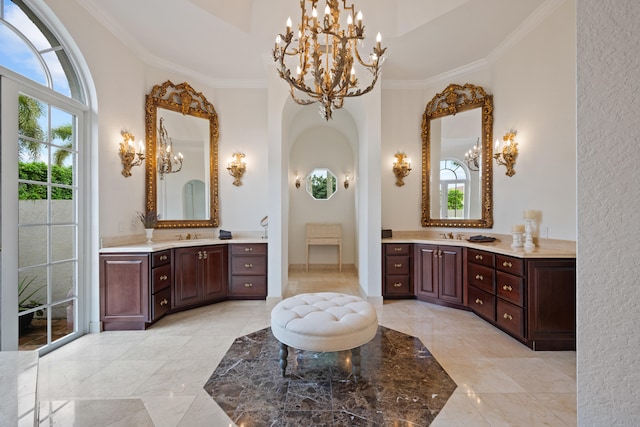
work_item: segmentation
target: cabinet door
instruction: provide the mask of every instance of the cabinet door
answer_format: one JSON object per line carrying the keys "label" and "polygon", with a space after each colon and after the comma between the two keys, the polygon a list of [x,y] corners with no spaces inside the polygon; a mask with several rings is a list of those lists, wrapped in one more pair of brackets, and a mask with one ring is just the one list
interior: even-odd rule
{"label": "cabinet door", "polygon": [[228,274],[228,252],[226,246],[209,246],[202,249],[202,259],[200,261],[202,268],[201,272],[202,294],[203,301],[211,301],[221,299],[227,296]]}
{"label": "cabinet door", "polygon": [[115,325],[124,322],[129,323],[132,329],[144,329],[144,323],[150,321],[149,268],[149,256],[144,254],[136,255],[100,255],[100,297],[101,319],[105,330],[119,329]]}
{"label": "cabinet door", "polygon": [[462,296],[463,272],[462,265],[462,248],[458,247],[442,246],[438,246],[439,282],[439,298],[444,301],[461,304],[463,299]]}
{"label": "cabinet door", "polygon": [[414,261],[415,269],[414,279],[416,294],[419,297],[425,297],[438,298],[438,247],[433,245],[415,245]]}
{"label": "cabinet door", "polygon": [[201,252],[201,248],[181,248],[175,250],[174,257],[175,267],[174,288],[173,297],[170,302],[173,309],[198,303],[202,300],[202,288],[198,283],[199,276],[201,272],[199,256]]}

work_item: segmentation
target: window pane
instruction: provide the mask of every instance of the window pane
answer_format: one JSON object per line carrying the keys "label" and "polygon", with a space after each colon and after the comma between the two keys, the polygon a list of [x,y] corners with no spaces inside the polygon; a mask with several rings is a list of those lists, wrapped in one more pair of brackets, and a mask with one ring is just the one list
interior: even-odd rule
{"label": "window pane", "polygon": [[[18,204],[19,212],[19,225],[40,224],[45,224],[47,221],[47,212],[48,204],[46,200],[19,200]],[[22,184],[19,189],[19,192],[26,191],[26,184]]]}
{"label": "window pane", "polygon": [[64,51],[52,51],[42,54],[42,57],[47,65],[52,79],[53,89],[58,92],[71,98],[71,93],[68,80],[59,58],[61,57],[68,60]]}
{"label": "window pane", "polygon": [[70,198],[59,199],[53,198],[51,205],[51,222],[57,224],[68,224],[76,222],[76,206],[74,202],[77,190],[54,188],[54,190],[63,190],[69,194]]}
{"label": "window pane", "polygon": [[74,301],[69,301],[51,307],[51,312],[52,316],[51,321],[51,342],[55,341],[73,332],[74,332],[75,306]]}
{"label": "window pane", "polygon": [[51,248],[52,255],[51,262],[74,259],[76,258],[75,244],[76,232],[76,226],[51,226],[51,239],[52,243]]}
{"label": "window pane", "polygon": [[51,287],[52,303],[56,303],[67,300],[75,296],[75,281],[74,277],[76,272],[76,264],[75,260],[70,262],[53,265],[51,268]]}
{"label": "window pane", "polygon": [[27,311],[39,307],[47,303],[47,293],[46,289],[47,281],[47,272],[46,267],[38,267],[31,269],[27,269],[19,272],[18,277],[18,304],[20,312]]}
{"label": "window pane", "polygon": [[47,85],[47,80],[45,70],[42,63],[30,47],[4,23],[0,21],[0,40],[3,40],[0,44],[0,65],[18,73],[36,82],[45,86]]}
{"label": "window pane", "polygon": [[20,226],[18,231],[19,259],[19,267],[21,268],[35,265],[44,264],[48,261],[48,249],[47,226]]}
{"label": "window pane", "polygon": [[47,310],[45,308],[39,312],[20,316],[20,331],[19,346],[20,350],[35,350],[48,343]]}
{"label": "window pane", "polygon": [[20,32],[28,38],[38,51],[49,49],[53,46],[50,43],[39,28],[34,23],[18,6],[11,2],[10,4],[5,3],[4,19],[17,29]]}

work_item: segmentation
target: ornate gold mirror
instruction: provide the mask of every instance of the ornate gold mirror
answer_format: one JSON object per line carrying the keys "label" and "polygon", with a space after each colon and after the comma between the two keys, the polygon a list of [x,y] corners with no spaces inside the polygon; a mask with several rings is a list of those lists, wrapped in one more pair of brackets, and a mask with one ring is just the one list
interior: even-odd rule
{"label": "ornate gold mirror", "polygon": [[186,82],[175,86],[170,80],[160,85],[156,85],[146,97],[146,111],[145,124],[147,157],[146,162],[146,211],[155,211],[160,217],[156,228],[211,227],[219,227],[218,180],[218,119],[214,108],[201,93],[197,92]]}
{"label": "ornate gold mirror", "polygon": [[492,156],[493,106],[492,95],[487,95],[482,87],[469,84],[462,85],[450,84],[442,93],[438,93],[427,105],[422,123],[422,227],[466,227],[489,228],[493,227],[492,200]]}

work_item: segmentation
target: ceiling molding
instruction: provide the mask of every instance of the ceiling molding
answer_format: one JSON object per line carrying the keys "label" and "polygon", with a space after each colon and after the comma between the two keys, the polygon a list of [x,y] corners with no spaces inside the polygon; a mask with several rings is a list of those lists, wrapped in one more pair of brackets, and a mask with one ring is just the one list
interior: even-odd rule
{"label": "ceiling molding", "polygon": [[404,90],[415,89],[420,90],[443,83],[447,84],[458,77],[469,73],[474,72],[488,68],[489,64],[486,59],[482,59],[457,68],[424,80],[382,80],[382,89],[406,89]]}

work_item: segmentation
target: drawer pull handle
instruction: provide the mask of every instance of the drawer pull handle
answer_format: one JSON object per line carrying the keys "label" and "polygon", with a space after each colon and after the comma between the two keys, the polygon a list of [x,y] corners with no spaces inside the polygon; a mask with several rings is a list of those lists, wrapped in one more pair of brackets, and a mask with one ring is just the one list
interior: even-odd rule
{"label": "drawer pull handle", "polygon": [[158,278],[162,281],[164,281],[168,279],[168,276],[166,275],[162,275]]}
{"label": "drawer pull handle", "polygon": [[475,255],[475,259],[478,260],[483,260],[483,256],[478,254],[479,255]]}
{"label": "drawer pull handle", "polygon": [[505,285],[501,288],[503,288],[503,290],[508,291],[512,291],[512,287],[509,285]]}
{"label": "drawer pull handle", "polygon": [[508,314],[509,313],[504,313],[503,317],[504,319],[513,320],[513,319],[512,315]]}
{"label": "drawer pull handle", "polygon": [[393,265],[395,266],[393,267],[398,268],[402,268],[403,264],[401,263],[397,263]]}
{"label": "drawer pull handle", "polygon": [[395,247],[394,250],[396,252],[402,252],[403,248],[401,247]]}
{"label": "drawer pull handle", "polygon": [[253,265],[249,263],[245,263],[244,266],[246,268],[252,268],[253,266]]}
{"label": "drawer pull handle", "polygon": [[482,275],[478,274],[475,277],[475,279],[482,281],[484,279]]}
{"label": "drawer pull handle", "polygon": [[168,256],[166,255],[162,255],[158,258],[162,261],[167,260],[168,258]]}
{"label": "drawer pull handle", "polygon": [[479,299],[481,298],[476,298],[475,303],[481,305],[483,305],[483,300]]}
{"label": "drawer pull handle", "polygon": [[252,287],[253,285],[253,283],[244,283],[244,286],[248,288]]}
{"label": "drawer pull handle", "polygon": [[253,250],[253,248],[251,247],[247,247],[243,250],[246,252],[252,252]]}
{"label": "drawer pull handle", "polygon": [[198,254],[198,258],[199,260],[203,259],[202,251],[199,251]]}
{"label": "drawer pull handle", "polygon": [[502,265],[505,267],[509,267],[510,268],[512,267],[512,263],[508,261],[504,261]]}
{"label": "drawer pull handle", "polygon": [[159,304],[161,305],[159,306],[163,306],[168,304],[168,300],[166,298],[162,300],[161,300]]}
{"label": "drawer pull handle", "polygon": [[199,251],[198,254],[198,259],[207,259],[208,255],[209,254],[205,251]]}
{"label": "drawer pull handle", "polygon": [[397,288],[402,287],[402,284],[400,283],[394,283],[393,286]]}

